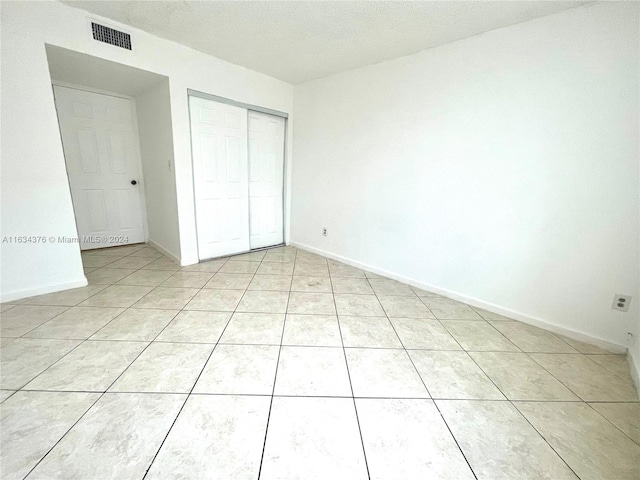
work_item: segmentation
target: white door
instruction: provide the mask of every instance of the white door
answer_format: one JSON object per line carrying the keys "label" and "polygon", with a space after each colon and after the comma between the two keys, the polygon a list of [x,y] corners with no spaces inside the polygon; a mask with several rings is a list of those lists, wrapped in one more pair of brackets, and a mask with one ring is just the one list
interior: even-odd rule
{"label": "white door", "polygon": [[252,249],[276,245],[283,242],[283,193],[285,126],[285,118],[253,111],[249,111],[248,135],[249,139],[249,190],[250,202],[249,206],[250,224],[250,245]]}
{"label": "white door", "polygon": [[142,211],[142,201],[141,166],[134,125],[131,100],[64,87],[55,86],[54,91],[60,127],[81,249],[92,249],[145,241]]}
{"label": "white door", "polygon": [[247,251],[250,249],[249,236],[249,218],[247,136],[247,109],[189,96],[190,109],[194,182],[199,258],[204,259]]}

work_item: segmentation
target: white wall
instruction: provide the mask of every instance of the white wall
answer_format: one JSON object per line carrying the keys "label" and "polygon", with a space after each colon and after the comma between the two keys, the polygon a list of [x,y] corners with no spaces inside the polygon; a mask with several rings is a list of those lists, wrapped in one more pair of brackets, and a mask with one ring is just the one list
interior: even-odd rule
{"label": "white wall", "polygon": [[[546,323],[626,347],[626,332],[638,333],[639,303],[639,72],[638,3],[603,3],[578,8],[438,47],[414,55],[295,86],[295,106],[292,241],[467,301],[538,324]],[[610,310],[614,293],[633,295],[632,310],[626,314]],[[328,227],[328,237],[321,237],[321,227]]]}
{"label": "white wall", "polygon": [[178,223],[177,198],[174,170],[174,163],[169,87],[169,81],[165,80],[135,97],[137,110],[138,126],[143,170],[149,241],[174,258],[180,258],[180,243]]}
{"label": "white wall", "polygon": [[[180,256],[183,264],[197,262],[197,250],[192,183],[187,96],[188,88],[290,113],[292,109],[292,88],[289,84],[128,27],[121,27],[132,34],[133,51],[128,51],[95,41],[91,38],[87,13],[56,2],[2,1],[1,6],[1,51],[2,219],[1,236],[25,235],[64,236],[75,237],[76,231],[45,53],[45,43],[62,47],[167,76],[170,82],[171,113],[180,240]],[[77,245],[46,244],[2,244],[0,293],[3,301],[80,285],[85,281]],[[288,139],[287,153],[291,158],[291,143]],[[110,21],[100,20],[108,25],[119,26]]]}

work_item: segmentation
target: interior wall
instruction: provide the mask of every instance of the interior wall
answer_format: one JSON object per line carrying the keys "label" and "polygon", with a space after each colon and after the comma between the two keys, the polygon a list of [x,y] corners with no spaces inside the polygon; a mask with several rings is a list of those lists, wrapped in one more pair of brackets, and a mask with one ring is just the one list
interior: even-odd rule
{"label": "interior wall", "polygon": [[135,97],[144,180],[149,241],[167,254],[175,258],[179,258],[180,246],[178,223],[177,198],[174,170],[174,163],[169,87],[168,79]]}
{"label": "interior wall", "polygon": [[[639,4],[631,2],[604,2],[585,6],[487,33],[405,57],[295,86],[295,105],[292,242],[519,319],[583,334],[622,346],[629,346],[628,331],[638,337],[639,299],[639,39],[638,34]],[[629,314],[611,310],[614,293],[634,295]],[[328,227],[328,236],[321,236],[321,227]]]}
{"label": "interior wall", "polygon": [[[292,114],[293,89],[289,84],[143,32],[50,0],[46,1],[0,1],[1,69],[1,137],[2,236],[9,238],[15,236],[76,237],[76,230],[46,56],[45,44],[61,47],[137,68],[168,77],[179,232],[179,255],[182,265],[198,262],[195,224],[187,97],[188,88]],[[83,285],[85,281],[78,244],[46,243],[3,243],[1,255],[2,277],[0,285],[0,299],[4,301]],[[133,52],[91,39],[89,17],[132,34]],[[287,142],[287,157],[291,158],[291,138]]]}

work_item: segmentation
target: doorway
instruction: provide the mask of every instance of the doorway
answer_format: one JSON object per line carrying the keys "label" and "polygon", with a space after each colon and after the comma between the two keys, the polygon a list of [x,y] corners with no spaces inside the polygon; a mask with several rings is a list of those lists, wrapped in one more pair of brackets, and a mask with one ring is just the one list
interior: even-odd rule
{"label": "doorway", "polygon": [[252,110],[250,106],[228,103],[190,94],[189,99],[192,145],[195,203],[199,258],[203,260],[281,244],[284,240],[284,169],[285,117],[271,112]]}
{"label": "doorway", "polygon": [[55,85],[54,93],[80,245],[81,250],[85,250],[145,242],[144,192],[142,188],[142,167],[135,120],[135,108],[132,99]]}

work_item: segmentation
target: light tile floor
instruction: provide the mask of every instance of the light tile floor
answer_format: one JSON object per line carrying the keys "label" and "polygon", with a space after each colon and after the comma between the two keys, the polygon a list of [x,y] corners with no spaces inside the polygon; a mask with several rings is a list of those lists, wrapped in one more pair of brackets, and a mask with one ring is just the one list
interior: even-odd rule
{"label": "light tile floor", "polygon": [[355,479],[640,479],[640,404],[624,357],[290,247],[281,247],[182,268],[149,246],[136,245],[82,253],[90,286],[2,305],[0,398],[1,426],[1,476],[4,480],[49,478],[70,479]]}

